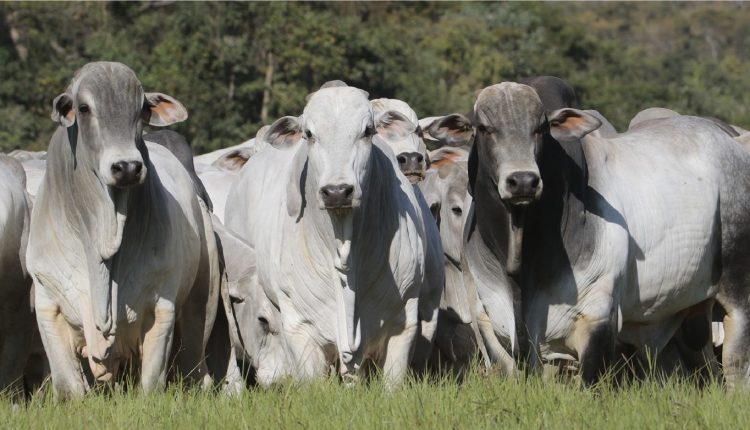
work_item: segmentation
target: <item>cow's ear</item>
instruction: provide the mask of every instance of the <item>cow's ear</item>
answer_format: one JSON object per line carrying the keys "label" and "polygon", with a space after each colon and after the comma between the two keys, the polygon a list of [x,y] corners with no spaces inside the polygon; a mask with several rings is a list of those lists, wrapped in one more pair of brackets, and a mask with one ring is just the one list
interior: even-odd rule
{"label": "cow's ear", "polygon": [[290,176],[287,185],[287,195],[286,202],[288,215],[298,220],[304,209],[306,203],[304,193],[305,187],[308,153],[309,145],[305,142],[299,146],[294,156],[293,165],[290,171]]}
{"label": "cow's ear", "polygon": [[390,130],[402,129],[404,131],[416,131],[415,125],[405,116],[399,112],[390,110],[392,111],[386,111],[376,115],[375,121],[374,121],[376,129],[380,134]]}
{"label": "cow's ear", "polygon": [[150,125],[155,126],[166,126],[186,120],[188,117],[188,113],[185,107],[176,99],[168,95],[160,93],[146,93],[144,97],[143,112],[142,110],[144,120]]}
{"label": "cow's ear", "polygon": [[274,122],[267,131],[263,139],[269,144],[275,148],[284,150],[296,147],[296,144],[303,138],[303,131],[299,118],[291,116],[287,116],[279,119]]}
{"label": "cow's ear", "polygon": [[443,145],[457,147],[472,144],[475,132],[470,120],[464,116],[459,114],[452,114],[440,118],[431,123],[425,130],[431,137],[440,141]]}
{"label": "cow's ear", "polygon": [[735,139],[746,147],[750,149],[750,132],[746,132],[736,137],[735,138]]}
{"label": "cow's ear", "polygon": [[73,125],[76,119],[75,115],[75,111],[73,108],[73,99],[66,93],[62,93],[55,98],[52,104],[51,120],[59,123],[65,127],[69,127]]}
{"label": "cow's ear", "polygon": [[251,147],[246,148],[241,148],[230,151],[220,157],[212,163],[212,165],[226,171],[239,171],[256,151]]}
{"label": "cow's ear", "polygon": [[550,133],[556,140],[561,141],[577,140],[600,127],[602,123],[598,118],[583,111],[570,108],[565,108],[554,111],[550,114],[548,118]]}

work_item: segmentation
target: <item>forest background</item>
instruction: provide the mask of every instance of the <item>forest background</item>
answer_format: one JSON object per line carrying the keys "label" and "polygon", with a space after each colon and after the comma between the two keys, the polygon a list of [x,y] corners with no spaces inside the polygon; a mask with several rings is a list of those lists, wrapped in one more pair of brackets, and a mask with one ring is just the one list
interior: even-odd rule
{"label": "forest background", "polygon": [[406,2],[278,3],[166,2],[50,3],[0,3],[0,151],[15,149],[45,149],[55,125],[49,118],[53,98],[64,90],[76,69],[93,60],[123,61],[137,73],[146,90],[168,93],[186,104],[191,118],[173,128],[187,136],[196,154],[235,144],[251,138],[260,127],[281,116],[300,114],[306,95],[326,81],[339,78],[370,93],[371,98],[386,97],[406,100],[421,117],[470,111],[476,92],[492,83],[539,75],[557,75],[573,85],[583,108],[599,110],[621,131],[638,111],[653,106],[667,107],[685,114],[713,116],[750,129],[750,3],[486,3]]}

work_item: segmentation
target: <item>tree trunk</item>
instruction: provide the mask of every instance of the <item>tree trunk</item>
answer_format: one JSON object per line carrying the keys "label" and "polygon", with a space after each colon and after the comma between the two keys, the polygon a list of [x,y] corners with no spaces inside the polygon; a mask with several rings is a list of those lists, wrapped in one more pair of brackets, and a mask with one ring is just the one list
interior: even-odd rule
{"label": "tree trunk", "polygon": [[260,115],[261,123],[266,124],[268,119],[268,108],[270,103],[271,95],[271,89],[273,78],[273,55],[271,51],[268,51],[266,56],[267,64],[266,68],[264,85],[263,96]]}
{"label": "tree trunk", "polygon": [[8,11],[6,14],[6,24],[8,25],[10,38],[19,57],[22,62],[25,62],[28,56],[28,49],[23,42],[23,34],[18,26],[17,17],[18,11]]}

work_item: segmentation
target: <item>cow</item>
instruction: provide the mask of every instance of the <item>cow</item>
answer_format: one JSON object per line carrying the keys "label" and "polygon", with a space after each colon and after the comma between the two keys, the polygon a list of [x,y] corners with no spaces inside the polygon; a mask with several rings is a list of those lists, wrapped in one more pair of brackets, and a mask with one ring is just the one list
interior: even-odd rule
{"label": "cow", "polygon": [[461,263],[461,252],[463,248],[463,229],[466,210],[472,199],[467,193],[468,177],[467,167],[468,151],[461,148],[444,147],[430,152],[431,165],[419,186],[438,225],[444,257],[445,287],[438,317],[438,325],[435,341],[439,365],[451,367],[458,371],[459,375],[466,370],[477,350],[477,337],[473,326],[476,317],[477,309],[481,307],[475,294],[471,296],[465,284]]}
{"label": "cow", "polygon": [[696,309],[704,310],[715,297],[726,310],[723,366],[729,384],[746,383],[749,360],[746,272],[750,234],[750,196],[745,192],[750,186],[750,155],[708,119],[681,116],[660,120],[612,138],[580,139],[599,127],[601,121],[581,110],[566,108],[547,114],[534,88],[507,82],[485,88],[479,95],[474,108],[477,139],[469,158],[469,181],[474,200],[465,229],[465,255],[497,340],[515,353],[522,342],[531,367],[537,369],[543,358],[562,354],[579,360],[581,378],[587,385],[597,380],[613,352],[616,341],[656,353],[671,339],[676,329]]}
{"label": "cow", "polygon": [[185,137],[178,133],[172,130],[158,130],[147,133],[143,137],[144,141],[149,142],[156,143],[166,148],[178,159],[190,176],[193,184],[195,192],[203,201],[206,205],[209,211],[213,211],[212,202],[206,190],[204,185],[196,173],[191,148]]}
{"label": "cow", "polygon": [[259,282],[277,295],[282,320],[281,331],[290,352],[290,365],[295,379],[304,380],[326,374],[330,366],[338,361],[340,375],[347,381],[355,380],[366,362],[382,368],[387,388],[401,382],[409,366],[414,344],[424,322],[435,323],[438,305],[426,316],[418,300],[425,283],[427,237],[422,213],[411,184],[400,172],[388,146],[377,137],[371,106],[364,91],[352,87],[338,86],[320,89],[311,95],[301,117],[284,117],[273,123],[265,139],[272,146],[259,152],[248,161],[230,191],[226,209],[226,225],[256,249]]}
{"label": "cow", "polygon": [[281,318],[276,296],[272,291],[264,289],[258,281],[257,262],[254,248],[244,240],[223,225],[218,219],[214,219],[214,228],[222,255],[223,280],[222,297],[227,308],[226,312],[232,344],[237,359],[244,364],[243,368],[249,368],[252,372],[248,375],[251,383],[257,383],[264,387],[291,374],[288,363],[289,354],[280,333]]}
{"label": "cow", "polygon": [[[31,219],[27,263],[34,282],[36,314],[42,340],[50,362],[53,389],[59,397],[81,396],[89,389],[89,380],[106,383],[116,379],[121,363],[132,358],[139,365],[140,385],[145,392],[161,389],[166,383],[171,354],[178,374],[207,386],[212,381],[207,369],[204,351],[216,315],[220,285],[217,250],[207,206],[197,197],[191,176],[167,148],[142,140],[142,125],[165,126],[187,119],[187,111],[179,101],[162,93],[145,93],[134,72],[122,63],[93,62],[77,71],[66,91],[53,100],[51,118],[59,124],[49,144],[46,172],[38,193]],[[90,372],[83,373],[79,359],[86,358]]]}
{"label": "cow", "polygon": [[399,169],[413,186],[425,228],[425,234],[428,241],[425,245],[426,276],[427,281],[420,294],[420,315],[428,315],[426,319],[419,317],[423,323],[413,359],[413,369],[422,373],[431,354],[433,340],[438,323],[429,316],[439,303],[444,292],[445,279],[442,261],[443,255],[439,231],[430,213],[430,208],[417,184],[422,180],[429,165],[429,158],[421,136],[421,132],[416,114],[407,103],[400,100],[380,98],[371,101],[374,121],[378,137],[387,144],[397,160]]}
{"label": "cow", "polygon": [[16,159],[20,162],[24,162],[30,160],[46,160],[46,151],[30,151],[17,149],[12,151],[7,154]]}
{"label": "cow", "polygon": [[199,175],[207,166],[212,166],[222,170],[231,171],[238,171],[252,155],[265,147],[264,140],[264,136],[269,126],[263,126],[258,131],[255,137],[236,145],[220,149],[194,157],[195,168]]}
{"label": "cow", "polygon": [[25,256],[27,247],[29,223],[31,207],[25,188],[25,173],[20,163],[10,156],[0,155],[0,275],[3,279],[0,291],[0,350],[0,389],[9,389],[17,393],[22,389],[24,371],[31,349],[31,341],[35,333],[30,293],[31,289],[31,279],[27,273]]}
{"label": "cow", "polygon": [[263,137],[267,126],[264,126],[255,138],[252,146],[234,148],[215,159],[213,163],[209,166],[202,166],[200,169],[199,177],[205,188],[213,203],[212,211],[222,224],[225,220],[225,207],[230,187],[249,158],[259,151],[268,146]]}

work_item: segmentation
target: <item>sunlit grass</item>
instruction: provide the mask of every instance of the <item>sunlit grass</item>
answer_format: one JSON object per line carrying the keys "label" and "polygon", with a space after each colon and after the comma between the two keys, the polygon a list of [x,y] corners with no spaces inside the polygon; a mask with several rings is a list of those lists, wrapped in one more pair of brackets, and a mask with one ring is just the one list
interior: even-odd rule
{"label": "sunlit grass", "polygon": [[81,400],[59,402],[47,391],[36,396],[24,404],[14,406],[10,400],[0,401],[0,425],[4,428],[178,428],[182,429],[205,428],[498,428],[745,428],[750,420],[750,393],[743,391],[728,392],[720,383],[712,382],[701,387],[692,380],[672,378],[660,379],[654,378],[618,385],[606,381],[592,388],[582,388],[573,380],[564,381],[545,379],[538,376],[520,376],[508,379],[473,369],[460,386],[449,378],[411,379],[393,392],[388,392],[378,380],[347,388],[333,378],[299,385],[288,384],[267,390],[251,389],[234,398],[173,385],[163,393],[145,395],[136,390],[91,393]]}

